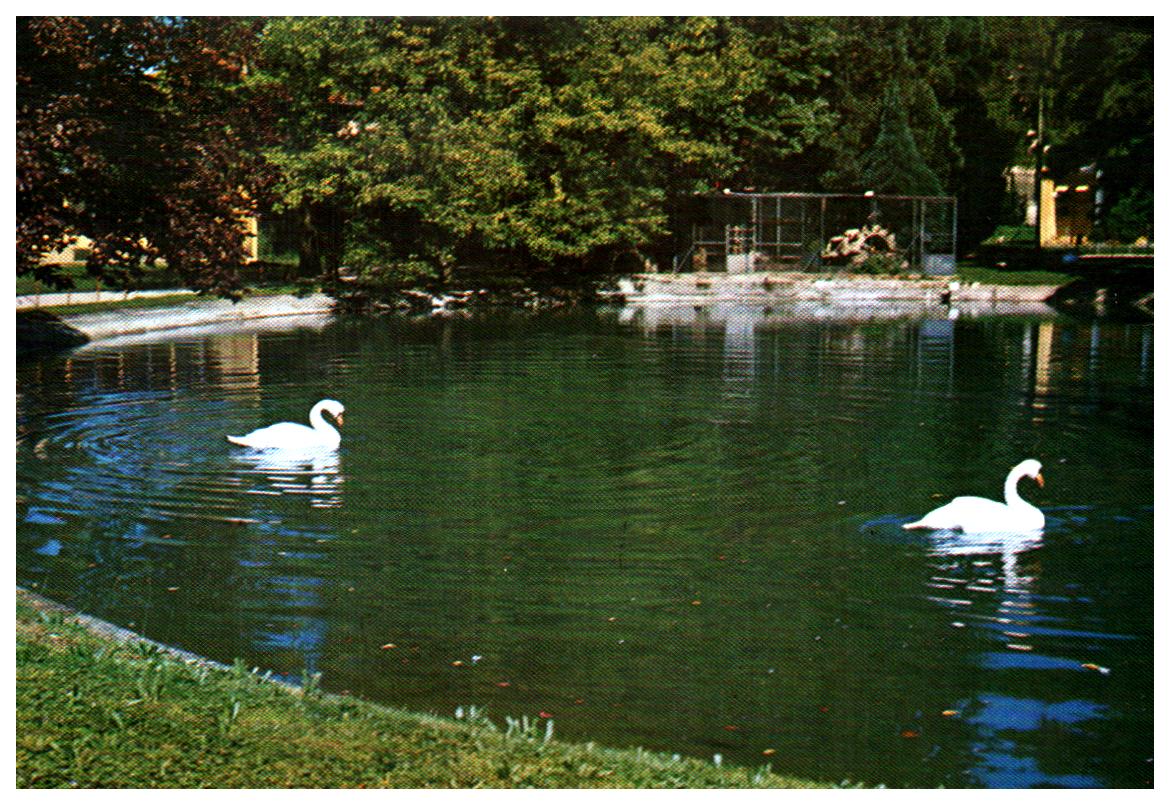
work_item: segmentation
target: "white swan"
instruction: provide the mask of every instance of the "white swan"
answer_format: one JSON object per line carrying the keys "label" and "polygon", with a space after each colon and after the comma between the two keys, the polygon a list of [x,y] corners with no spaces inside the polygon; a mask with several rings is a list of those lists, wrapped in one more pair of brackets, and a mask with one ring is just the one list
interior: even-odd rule
{"label": "white swan", "polygon": [[344,407],[340,402],[330,399],[323,399],[314,405],[309,416],[311,427],[296,423],[283,422],[255,430],[243,436],[226,436],[228,441],[235,444],[258,449],[335,449],[340,443],[340,432],[321,417],[323,411],[331,414],[339,426],[343,424]]}
{"label": "white swan", "polygon": [[1012,469],[1005,480],[1004,489],[1005,504],[984,498],[968,496],[956,498],[949,503],[930,512],[918,521],[904,524],[905,529],[957,530],[967,533],[1018,533],[1039,531],[1044,528],[1045,520],[1043,513],[1036,507],[1021,498],[1016,488],[1018,481],[1025,476],[1033,478],[1042,488],[1044,484],[1040,462],[1029,458]]}

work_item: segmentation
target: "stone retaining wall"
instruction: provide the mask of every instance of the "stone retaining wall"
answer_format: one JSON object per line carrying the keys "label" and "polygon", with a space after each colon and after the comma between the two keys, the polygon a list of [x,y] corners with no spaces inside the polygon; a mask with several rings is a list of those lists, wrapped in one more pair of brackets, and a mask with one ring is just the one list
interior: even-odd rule
{"label": "stone retaining wall", "polygon": [[619,282],[619,291],[627,302],[701,303],[717,300],[733,300],[770,302],[816,302],[867,306],[888,302],[919,302],[927,304],[990,303],[1042,303],[1052,296],[1060,286],[1002,286],[961,283],[950,279],[907,279],[876,277],[825,277],[772,273],[735,274],[715,273],[691,273],[687,274],[646,274],[634,275]]}
{"label": "stone retaining wall", "polygon": [[205,299],[159,308],[113,310],[62,316],[61,321],[93,340],[125,335],[172,330],[179,328],[233,325],[242,322],[282,317],[330,314],[335,300],[323,294],[314,294],[303,298],[286,294],[254,297],[235,302],[221,299]]}

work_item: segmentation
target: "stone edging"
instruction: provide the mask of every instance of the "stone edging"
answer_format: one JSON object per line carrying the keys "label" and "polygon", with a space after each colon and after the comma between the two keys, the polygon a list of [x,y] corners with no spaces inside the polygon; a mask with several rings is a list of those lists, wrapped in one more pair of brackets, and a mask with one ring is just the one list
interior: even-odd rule
{"label": "stone edging", "polygon": [[335,302],[331,297],[321,294],[299,297],[290,294],[255,297],[236,302],[220,299],[205,299],[152,309],[113,310],[60,316],[61,322],[78,331],[91,340],[192,327],[226,324],[289,316],[323,315],[332,313]]}
{"label": "stone edging", "polygon": [[[183,663],[223,671],[231,671],[232,667],[223,663],[183,649],[158,642],[123,627],[83,613],[17,585],[16,590],[18,598],[23,597],[38,610],[57,613],[98,636],[122,644],[143,644],[151,647],[166,655]],[[302,686],[270,676],[264,680],[292,691],[302,691]],[[252,673],[257,673],[257,669],[252,669]]]}

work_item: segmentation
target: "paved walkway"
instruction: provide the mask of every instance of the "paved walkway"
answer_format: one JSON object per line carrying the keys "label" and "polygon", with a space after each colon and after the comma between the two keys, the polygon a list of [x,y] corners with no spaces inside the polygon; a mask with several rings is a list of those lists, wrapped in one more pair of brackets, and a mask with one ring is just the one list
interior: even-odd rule
{"label": "paved walkway", "polygon": [[87,304],[166,296],[194,295],[195,291],[184,289],[165,289],[159,290],[124,291],[72,291],[24,295],[16,297],[16,310],[21,310]]}

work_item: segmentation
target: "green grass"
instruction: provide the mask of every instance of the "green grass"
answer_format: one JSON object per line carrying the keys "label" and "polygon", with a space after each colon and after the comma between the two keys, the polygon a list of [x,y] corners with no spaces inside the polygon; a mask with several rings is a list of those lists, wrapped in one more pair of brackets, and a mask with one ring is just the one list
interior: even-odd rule
{"label": "green grass", "polygon": [[983,241],[983,245],[1026,244],[1036,244],[1036,230],[1034,226],[1014,224],[1002,224],[997,226],[990,236]]}
{"label": "green grass", "polygon": [[1038,285],[1063,285],[1075,280],[1074,276],[1062,273],[1045,271],[1012,271],[990,268],[978,265],[959,263],[956,275],[960,281],[969,283],[976,282],[988,285],[1006,285],[1015,286]]}
{"label": "green grass", "polygon": [[[87,274],[84,264],[78,263],[63,265],[60,270],[61,274],[73,279],[74,287],[66,290],[76,292],[88,292],[96,289],[95,279]],[[16,295],[28,295],[38,293],[57,293],[57,289],[40,283],[31,276],[24,275],[16,277]]]}
{"label": "green grass", "polygon": [[236,668],[231,671],[184,663],[147,643],[119,643],[91,632],[18,590],[17,601],[17,737],[16,774],[18,787],[309,787],[815,787],[809,782],[772,774],[768,768],[734,768],[636,750],[612,750],[551,739],[547,720],[506,719],[506,728],[470,708],[464,721],[409,713],[342,696],[323,695],[315,684],[293,691]]}
{"label": "green grass", "polygon": [[[196,296],[189,294],[169,294],[159,296],[128,299],[112,299],[108,301],[47,307],[43,309],[57,315],[63,316],[111,311],[173,307],[203,299],[212,299],[217,297]],[[301,291],[299,286],[288,284],[282,284],[266,287],[249,289],[244,298],[250,298],[297,293]]]}
{"label": "green grass", "polygon": [[193,301],[199,297],[188,294],[170,294],[160,296],[129,299],[112,299],[108,301],[81,304],[59,305],[41,308],[56,315],[72,315],[107,311],[112,310],[127,310],[172,307]]}
{"label": "green grass", "polygon": [[[45,294],[67,292],[90,292],[98,289],[96,279],[87,273],[84,263],[64,263],[59,268],[59,273],[73,281],[73,288],[59,290],[39,282],[29,275],[18,276],[16,280],[16,295]],[[254,265],[243,270],[243,281],[247,284],[264,287],[279,284],[288,284],[283,278],[293,271],[295,264],[271,262],[264,264],[263,270]],[[163,289],[183,287],[183,282],[164,267],[147,270],[132,285],[131,290]],[[122,289],[105,284],[100,289],[104,292],[117,293]]]}

